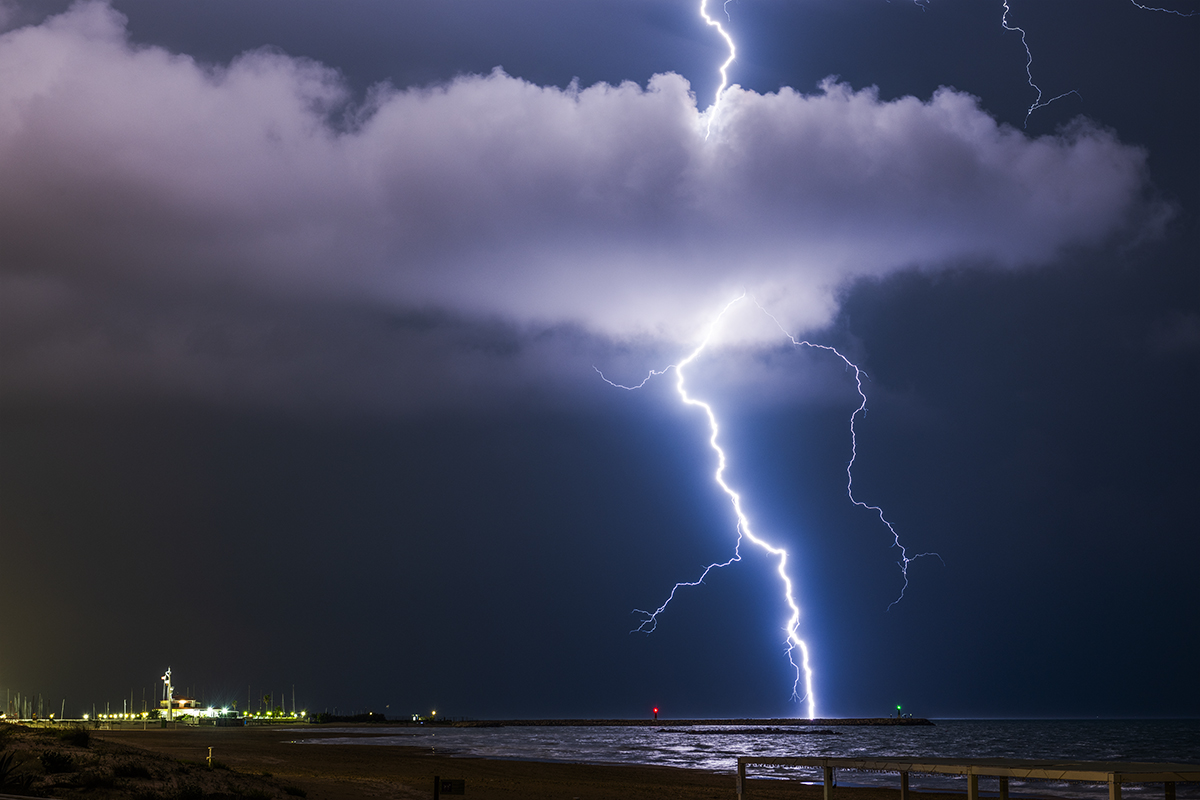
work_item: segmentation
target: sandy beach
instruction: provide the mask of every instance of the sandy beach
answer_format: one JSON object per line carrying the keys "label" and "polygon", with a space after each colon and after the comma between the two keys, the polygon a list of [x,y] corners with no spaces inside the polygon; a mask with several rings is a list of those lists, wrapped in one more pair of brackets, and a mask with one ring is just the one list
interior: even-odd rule
{"label": "sandy beach", "polygon": [[[318,728],[300,731],[265,727],[131,731],[100,731],[93,734],[99,739],[186,761],[203,761],[211,745],[214,758],[239,773],[269,774],[272,779],[302,790],[313,800],[345,800],[349,798],[431,798],[435,776],[465,780],[467,797],[500,800],[525,800],[627,798],[634,800],[657,798],[735,798],[736,794],[734,775],[664,767],[617,765],[598,765],[490,760],[439,755],[427,748],[383,745],[305,744],[304,740],[329,735]],[[752,781],[750,797],[818,799],[821,788],[777,781]],[[835,791],[839,800],[891,800],[899,795],[898,791],[841,787]],[[914,800],[929,800],[933,795],[913,794]],[[368,728],[357,735],[373,736]]]}

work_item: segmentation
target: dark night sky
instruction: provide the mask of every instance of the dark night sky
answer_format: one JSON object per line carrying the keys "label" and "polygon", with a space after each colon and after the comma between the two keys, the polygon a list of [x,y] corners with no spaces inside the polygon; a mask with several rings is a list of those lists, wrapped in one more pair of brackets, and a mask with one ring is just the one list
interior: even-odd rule
{"label": "dark night sky", "polygon": [[[1034,78],[1048,96],[1078,92],[1032,114],[1019,34],[1003,30],[998,1],[750,0],[729,4],[740,92],[707,144],[679,84],[652,75],[677,73],[707,109],[724,49],[687,1],[116,0],[110,5],[0,3],[0,303],[0,688],[39,693],[72,713],[152,687],[165,668],[214,703],[286,688],[304,707],[483,717],[603,716],[796,716],[773,562],[757,551],[678,595],[652,635],[632,635],[636,614],[733,548],[733,515],[714,485],[703,416],[678,404],[671,374],[632,394],[608,387],[591,368],[628,383],[687,354],[722,304],[744,288],[808,339],[839,347],[870,375],[854,478],[858,497],[883,507],[910,548],[942,555],[913,563],[906,598],[886,528],[845,496],[853,381],[837,361],[751,332],[691,367],[692,386],[720,412],[730,474],[759,530],[791,551],[821,716],[882,716],[897,703],[926,717],[1197,716],[1197,392],[1200,388],[1200,18],[1140,10],[1126,0],[1011,1],[1011,22],[1027,30]],[[830,74],[857,93],[844,102],[817,87]]]}

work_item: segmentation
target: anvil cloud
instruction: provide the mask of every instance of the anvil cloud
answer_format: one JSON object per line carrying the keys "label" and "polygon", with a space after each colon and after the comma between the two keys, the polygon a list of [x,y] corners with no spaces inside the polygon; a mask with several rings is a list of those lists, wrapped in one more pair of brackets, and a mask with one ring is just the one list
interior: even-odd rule
{"label": "anvil cloud", "polygon": [[1067,246],[1097,245],[1144,216],[1147,180],[1143,152],[1082,121],[1058,136],[1034,138],[998,123],[970,95],[944,88],[925,101],[909,97],[889,101],[829,80],[818,93],[729,91],[706,140],[706,116],[680,75],[656,75],[647,86],[540,87],[497,71],[426,88],[378,87],[357,104],[332,68],[272,51],[251,52],[222,67],[128,41],[122,17],[103,3],[84,3],[44,23],[0,36],[0,267],[6,360],[29,365],[47,352],[100,364],[115,347],[109,334],[76,330],[65,344],[58,331],[118,302],[127,325],[159,326],[172,297],[231,309],[233,296],[268,297],[273,304],[356,303],[429,310],[535,328],[566,324],[617,340],[646,335],[684,340],[720,302],[744,287],[769,303],[791,329],[810,329],[828,322],[847,281],[906,268],[972,264],[1012,267],[1047,262]]}

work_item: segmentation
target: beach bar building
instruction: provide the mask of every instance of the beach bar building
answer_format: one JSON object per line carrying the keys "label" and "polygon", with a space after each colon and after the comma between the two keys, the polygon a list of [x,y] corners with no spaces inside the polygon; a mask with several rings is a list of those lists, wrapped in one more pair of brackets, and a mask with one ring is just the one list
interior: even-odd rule
{"label": "beach bar building", "polygon": [[199,716],[203,715],[205,710],[197,699],[173,695],[170,701],[164,700],[159,701],[160,710],[165,717],[169,704],[170,710],[170,715],[172,718],[184,716]]}

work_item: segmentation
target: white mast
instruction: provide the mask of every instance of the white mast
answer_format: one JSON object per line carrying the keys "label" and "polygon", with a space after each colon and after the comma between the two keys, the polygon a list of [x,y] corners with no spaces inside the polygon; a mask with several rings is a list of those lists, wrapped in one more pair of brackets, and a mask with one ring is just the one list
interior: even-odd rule
{"label": "white mast", "polygon": [[167,719],[169,722],[172,718],[172,710],[173,688],[171,682],[171,669],[169,666],[165,674],[160,678],[164,683],[164,693],[167,703]]}

